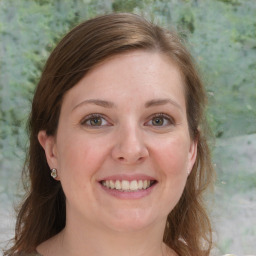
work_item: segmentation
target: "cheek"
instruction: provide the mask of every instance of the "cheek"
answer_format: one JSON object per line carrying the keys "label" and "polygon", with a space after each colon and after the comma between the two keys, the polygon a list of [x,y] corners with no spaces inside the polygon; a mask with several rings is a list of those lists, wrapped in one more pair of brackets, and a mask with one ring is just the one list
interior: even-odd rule
{"label": "cheek", "polygon": [[66,147],[65,148],[61,153],[61,158],[59,162],[61,171],[66,171],[70,173],[74,173],[77,175],[84,175],[84,174],[88,175],[89,173],[93,173],[101,163],[103,161],[104,151],[104,147],[98,147],[95,145],[87,145],[90,143],[84,143],[80,141],[80,143],[72,144],[72,146]]}
{"label": "cheek", "polygon": [[59,149],[58,162],[60,173],[59,177],[65,194],[68,202],[72,204],[81,202],[87,198],[91,198],[93,194],[92,185],[96,179],[96,175],[101,165],[104,160],[104,155],[105,151],[104,147],[100,147],[94,143],[90,143],[90,140],[81,140],[81,138],[73,138],[65,141],[65,142],[60,144]]}
{"label": "cheek", "polygon": [[165,140],[162,144],[158,142],[158,147],[156,151],[155,149],[155,154],[159,164],[162,168],[165,173],[168,174],[176,176],[182,175],[182,174],[186,173],[187,166],[188,160],[188,154],[189,154],[187,142],[182,138],[172,138]]}
{"label": "cheek", "polygon": [[183,140],[179,139],[175,139],[166,141],[155,152],[155,156],[157,167],[160,168],[160,179],[163,184],[161,196],[161,201],[164,202],[159,205],[160,212],[167,216],[173,209],[180,199],[184,189],[186,183],[187,177],[187,168],[188,150],[186,144]]}
{"label": "cheek", "polygon": [[79,182],[79,177],[83,180],[87,180],[92,178],[94,172],[101,164],[103,160],[106,153],[106,148],[102,146],[102,144],[97,143],[97,140],[93,140],[84,136],[79,136],[79,134],[75,136],[66,136],[66,140],[63,135],[58,138],[60,143],[58,143],[58,166],[61,177],[72,178],[77,177]]}

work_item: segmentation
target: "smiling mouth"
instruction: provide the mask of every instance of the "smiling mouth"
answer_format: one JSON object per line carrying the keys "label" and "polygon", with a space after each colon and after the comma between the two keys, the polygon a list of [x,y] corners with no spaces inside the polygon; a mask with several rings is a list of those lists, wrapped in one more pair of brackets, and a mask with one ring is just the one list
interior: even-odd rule
{"label": "smiling mouth", "polygon": [[134,192],[142,190],[145,190],[151,187],[157,183],[157,181],[155,180],[133,180],[129,181],[125,180],[103,180],[99,182],[101,183],[100,184],[105,187],[112,190],[117,190],[121,192]]}

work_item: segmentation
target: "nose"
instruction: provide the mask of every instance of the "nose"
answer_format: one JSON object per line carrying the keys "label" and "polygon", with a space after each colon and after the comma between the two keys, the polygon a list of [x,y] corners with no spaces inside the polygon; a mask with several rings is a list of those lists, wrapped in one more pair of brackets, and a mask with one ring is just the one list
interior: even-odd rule
{"label": "nose", "polygon": [[112,150],[112,155],[113,159],[122,163],[127,164],[134,164],[142,162],[146,159],[149,155],[148,149],[143,139],[143,137],[141,133],[138,128],[134,128],[128,127],[125,129],[120,129],[119,133],[117,134],[115,138],[115,142],[114,146]]}

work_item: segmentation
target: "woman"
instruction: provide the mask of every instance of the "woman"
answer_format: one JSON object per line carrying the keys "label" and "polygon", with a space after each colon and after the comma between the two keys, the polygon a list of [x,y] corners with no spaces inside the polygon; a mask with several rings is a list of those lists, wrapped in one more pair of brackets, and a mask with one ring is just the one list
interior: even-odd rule
{"label": "woman", "polygon": [[111,14],[87,21],[79,25],[65,36],[49,57],[35,93],[30,120],[30,148],[28,153],[27,170],[31,184],[28,195],[19,212],[16,227],[15,243],[12,248],[6,251],[5,255],[28,255],[32,253],[45,256],[72,255],[145,255],[149,256],[172,255],[209,255],[211,247],[211,226],[202,203],[202,193],[210,183],[213,171],[205,135],[204,109],[205,105],[205,92],[189,53],[181,43],[176,34],[160,28],[133,14]]}

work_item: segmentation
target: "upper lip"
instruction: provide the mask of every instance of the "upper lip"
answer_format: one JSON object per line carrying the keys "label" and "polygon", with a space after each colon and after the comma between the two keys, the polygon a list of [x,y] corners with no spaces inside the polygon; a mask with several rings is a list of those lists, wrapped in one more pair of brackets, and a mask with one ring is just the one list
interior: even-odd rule
{"label": "upper lip", "polygon": [[98,179],[99,182],[109,180],[114,180],[112,181],[120,180],[118,181],[125,180],[129,181],[136,180],[149,180],[154,181],[157,179],[153,177],[148,175],[142,174],[136,174],[130,175],[124,174],[120,174],[118,175],[112,175],[108,176]]}

